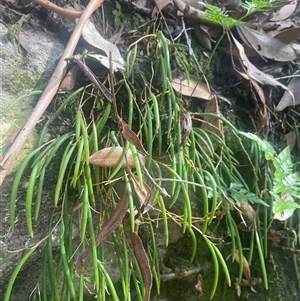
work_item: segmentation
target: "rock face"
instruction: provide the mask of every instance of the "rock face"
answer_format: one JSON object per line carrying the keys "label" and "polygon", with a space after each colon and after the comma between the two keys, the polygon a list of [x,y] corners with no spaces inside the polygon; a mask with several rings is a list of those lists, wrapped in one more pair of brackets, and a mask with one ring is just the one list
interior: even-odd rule
{"label": "rock face", "polygon": [[[1,146],[10,141],[11,137],[22,127],[30,114],[35,101],[35,97],[25,97],[20,101],[14,102],[14,100],[21,96],[34,91],[38,95],[40,90],[44,88],[54,69],[57,61],[63,50],[63,44],[51,33],[28,26],[23,26],[21,33],[22,37],[22,41],[26,42],[28,52],[22,48],[15,38],[8,39],[8,29],[2,24],[0,24],[0,34],[1,58],[0,62],[1,78],[0,110],[1,118]],[[25,152],[32,148],[32,141],[25,146]],[[28,140],[34,140],[33,136]]]}
{"label": "rock face", "polygon": [[[7,144],[11,138],[23,125],[32,111],[36,98],[32,97],[28,97],[16,103],[13,107],[9,108],[18,97],[27,93],[44,88],[56,65],[56,61],[62,53],[64,46],[52,33],[45,33],[44,29],[33,28],[28,25],[22,27],[22,38],[28,45],[27,49],[30,53],[24,50],[14,38],[8,39],[8,29],[2,24],[0,24],[0,62],[1,78],[0,111],[1,133],[0,140],[1,148]],[[49,220],[53,204],[50,200],[44,199],[38,227],[34,229],[35,233],[34,238],[30,238],[26,227],[25,214],[25,194],[19,194],[16,207],[15,230],[16,231],[12,232],[9,225],[9,207],[12,182],[13,176],[8,176],[0,190],[0,260],[17,251],[17,255],[0,267],[0,300],[4,299],[5,284],[8,280],[13,270],[24,254],[24,250],[34,245],[46,236]],[[10,300],[24,300],[24,296],[28,296],[34,282],[34,273],[29,278],[27,273],[27,280],[25,286],[20,291],[24,289],[23,295],[18,295],[16,291]],[[15,165],[16,167],[25,155],[34,147],[36,139],[34,132],[24,147]],[[31,265],[34,271],[38,255],[34,255],[28,265]]]}

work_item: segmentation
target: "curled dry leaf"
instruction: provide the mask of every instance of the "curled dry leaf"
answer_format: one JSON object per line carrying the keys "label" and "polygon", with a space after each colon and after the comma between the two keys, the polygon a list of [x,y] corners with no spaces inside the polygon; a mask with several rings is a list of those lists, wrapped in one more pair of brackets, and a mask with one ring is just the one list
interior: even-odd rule
{"label": "curled dry leaf", "polygon": [[145,154],[147,154],[147,153],[140,141],[136,134],[131,130],[129,126],[122,118],[118,116],[118,120],[122,128],[122,133],[124,138],[129,142],[136,147]]}
{"label": "curled dry leaf", "polygon": [[[251,274],[249,264],[247,260],[243,255],[242,257],[243,273],[245,277],[248,281],[251,281]],[[241,264],[240,261],[239,253],[240,252],[236,251],[234,257],[235,261],[239,264]]]}
{"label": "curled dry leaf", "polygon": [[136,233],[132,232],[130,235],[131,243],[132,243],[133,251],[141,271],[143,277],[145,288],[145,294],[144,301],[148,301],[150,300],[150,296],[152,285],[153,278],[149,260],[145,251],[144,247],[140,238]]}
{"label": "curled dry leaf", "polygon": [[195,35],[197,40],[204,49],[211,51],[212,49],[212,39],[209,33],[202,28],[207,25],[199,26],[200,25],[196,26],[195,25],[194,32],[195,30]]}
{"label": "curled dry leaf", "polygon": [[293,93],[294,97],[294,99],[293,99],[291,94],[286,91],[285,92],[281,99],[276,108],[276,111],[281,111],[285,109],[286,107],[293,106],[300,104],[300,77],[294,77],[290,82],[288,86],[289,90]]}
{"label": "curled dry leaf", "polygon": [[124,68],[120,70],[125,70],[125,62],[120,53],[118,48],[113,44],[104,39],[97,30],[93,23],[89,20],[88,20],[85,25],[82,32],[82,36],[86,42],[95,47],[105,52],[109,60],[111,58],[112,65],[112,69],[115,71],[119,70],[117,66],[124,66],[122,67]]}
{"label": "curled dry leaf", "polygon": [[212,97],[210,92],[206,84],[205,84],[194,76],[190,76],[190,80],[189,81],[184,76],[183,79],[180,73],[180,76],[175,77],[172,82],[172,86],[174,90],[184,96],[193,97],[199,98],[208,101],[212,99]]}
{"label": "curled dry leaf", "polygon": [[132,172],[129,172],[129,175],[135,191],[139,198],[141,202],[141,208],[142,208],[141,212],[144,213],[145,213],[151,209],[150,206],[148,206],[152,192],[149,186],[144,182],[143,183],[143,187],[142,189],[137,178]]}
{"label": "curled dry leaf", "polygon": [[[118,146],[114,146],[112,147],[108,147],[100,150],[93,154],[89,159],[89,163],[95,165],[103,167],[108,167],[112,168],[117,166],[119,162],[123,157],[124,153],[124,151],[123,147]],[[126,159],[121,167],[125,167],[134,168],[134,163],[133,156],[131,150],[129,149],[126,155]],[[139,161],[143,163],[144,165],[146,162],[146,158],[138,153],[139,159]]]}

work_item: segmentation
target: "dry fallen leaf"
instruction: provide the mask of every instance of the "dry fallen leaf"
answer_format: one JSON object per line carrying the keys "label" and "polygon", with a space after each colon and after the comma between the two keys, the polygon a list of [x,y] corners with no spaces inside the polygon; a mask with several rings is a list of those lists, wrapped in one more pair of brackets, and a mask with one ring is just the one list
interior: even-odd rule
{"label": "dry fallen leaf", "polygon": [[288,62],[296,59],[297,55],[292,46],[281,41],[268,35],[247,27],[240,26],[236,28],[240,36],[243,40],[248,46],[253,48],[260,56],[282,62]]}
{"label": "dry fallen leaf", "polygon": [[137,136],[130,128],[128,124],[120,117],[118,115],[118,120],[122,128],[122,134],[125,139],[141,151],[145,154],[147,154],[147,153]]}
{"label": "dry fallen leaf", "polygon": [[[98,54],[88,54],[87,56],[88,58],[92,58],[96,60],[102,64],[104,66],[109,69],[110,69],[110,61],[108,57]],[[111,60],[113,65],[113,71],[116,72],[118,70],[125,71],[124,65],[119,63],[119,62]]]}
{"label": "dry fallen leaf", "polygon": [[195,35],[195,36],[197,40],[204,49],[211,51],[212,49],[212,39],[209,33],[203,29],[204,26],[197,25],[194,29]]}
{"label": "dry fallen leaf", "polygon": [[60,91],[71,91],[74,87],[76,82],[76,78],[79,70],[80,70],[79,66],[76,64],[68,71],[61,84],[59,88]]}
{"label": "dry fallen leaf", "polygon": [[294,131],[287,133],[285,136],[286,144],[290,147],[290,151],[292,151],[294,148],[296,144],[297,140],[297,136],[295,132],[296,131]]}
{"label": "dry fallen leaf", "polygon": [[[97,235],[96,240],[96,244],[97,246],[107,238],[107,236],[111,234],[117,227],[122,221],[127,211],[128,207],[128,201],[126,188],[123,193],[123,195],[121,199],[118,203],[114,211],[107,222],[104,225],[101,232]],[[91,247],[90,247],[84,251],[84,253],[79,256],[76,261],[75,265],[81,270],[83,269],[83,260],[90,256],[92,251]]]}
{"label": "dry fallen leaf", "polygon": [[[243,275],[244,273],[245,278],[249,281],[251,281],[251,274],[249,264],[246,258],[242,255]],[[241,264],[240,261],[239,252],[237,251],[236,250],[234,258],[237,263],[240,264]]]}
{"label": "dry fallen leaf", "polygon": [[173,0],[156,0],[154,1],[156,5],[155,6],[153,9],[151,16],[152,19],[154,19],[157,14],[166,6],[170,3],[173,3]]}
{"label": "dry fallen leaf", "polygon": [[136,233],[132,232],[130,235],[133,251],[139,266],[143,277],[145,288],[145,294],[144,301],[149,301],[150,299],[150,295],[152,286],[153,278],[149,260],[145,251],[144,247],[140,238]]}
{"label": "dry fallen leaf", "polygon": [[294,97],[294,100],[291,95],[291,94],[286,91],[282,97],[276,108],[276,111],[281,111],[285,109],[286,107],[293,106],[300,104],[300,77],[294,77],[290,82],[288,85],[289,90],[293,93]]}
{"label": "dry fallen leaf", "polygon": [[89,20],[88,20],[85,25],[82,32],[82,36],[85,41],[96,48],[100,49],[106,53],[108,59],[112,58],[111,59],[112,67],[113,71],[116,71],[120,69],[118,67],[122,66],[122,67],[121,71],[126,69],[125,68],[125,62],[120,53],[118,48],[113,44],[104,39],[97,30],[94,24]]}
{"label": "dry fallen leaf", "polygon": [[262,71],[255,67],[248,59],[244,51],[242,44],[241,44],[235,39],[233,35],[231,35],[231,36],[235,43],[239,51],[241,62],[244,65],[247,77],[246,78],[243,74],[243,77],[249,80],[250,78],[255,81],[263,85],[267,85],[278,86],[287,91],[290,92],[290,90],[284,85],[280,83],[280,82],[269,76]]}
{"label": "dry fallen leaf", "polygon": [[295,9],[297,6],[297,1],[294,1],[287,4],[280,8],[277,12],[273,14],[273,17],[269,20],[274,22],[276,21],[280,21],[284,20],[288,18],[292,15],[295,10]]}
{"label": "dry fallen leaf", "polygon": [[210,92],[206,84],[205,84],[195,77],[194,76],[190,76],[190,80],[189,81],[184,77],[183,79],[181,75],[176,77],[175,77],[172,82],[172,86],[174,90],[184,96],[193,97],[199,98],[207,101],[212,99],[211,93]]}
{"label": "dry fallen leaf", "polygon": [[[124,153],[124,151],[123,147],[118,146],[114,146],[112,147],[108,147],[100,150],[94,153],[89,159],[89,163],[95,165],[103,167],[108,167],[112,168],[117,166],[119,162],[123,157]],[[131,150],[129,149],[126,156],[126,159],[121,167],[125,167],[134,168],[134,163],[133,156]],[[145,164],[146,162],[146,158],[138,153],[139,159],[139,161]]]}
{"label": "dry fallen leaf", "polygon": [[[217,118],[208,116],[204,116],[203,122],[201,126],[202,129],[211,131],[215,133],[222,138],[223,138],[223,125],[221,120]],[[220,112],[217,97],[213,96],[209,102],[207,104],[205,109],[205,113],[211,113],[220,116]]]}
{"label": "dry fallen leaf", "polygon": [[131,182],[133,185],[133,187],[141,202],[141,212],[144,213],[145,213],[151,209],[150,206],[148,206],[152,192],[149,186],[144,182],[143,183],[143,188],[140,187],[139,181],[135,175],[131,172],[129,172],[129,177],[130,175]]}
{"label": "dry fallen leaf", "polygon": [[276,31],[276,35],[275,33],[273,37],[274,37],[279,40],[287,44],[297,40],[299,37],[300,39],[300,31],[299,27],[295,27],[280,31]]}

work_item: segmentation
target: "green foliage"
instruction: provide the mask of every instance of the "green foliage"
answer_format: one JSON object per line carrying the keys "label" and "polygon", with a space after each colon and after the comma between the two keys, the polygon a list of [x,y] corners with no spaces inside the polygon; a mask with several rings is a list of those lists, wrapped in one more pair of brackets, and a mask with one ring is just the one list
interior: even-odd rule
{"label": "green foliage", "polygon": [[241,20],[257,12],[261,12],[271,10],[275,8],[279,7],[285,4],[285,3],[279,0],[271,0],[267,1],[257,0],[252,0],[250,1],[246,1],[241,3],[241,7],[245,9],[246,12],[244,17],[240,20],[235,19],[231,17],[219,7],[211,4],[207,4],[203,2],[200,2],[204,7],[206,9],[205,14],[206,12],[205,19],[214,23],[220,24],[226,31],[235,26],[243,26],[245,23]]}
{"label": "green foliage", "polygon": [[220,24],[223,28],[228,29],[235,26],[240,26],[244,25],[244,22],[235,19],[231,17],[225,12],[220,8],[214,5],[208,4],[201,2],[200,2],[206,9],[206,14],[205,19],[214,23]]}
{"label": "green foliage", "polygon": [[[189,76],[188,55],[185,45],[170,44],[162,32],[148,38],[149,60],[154,67],[151,75],[141,73],[136,61],[139,44],[134,45],[128,52],[127,63],[127,75],[116,84],[116,98],[121,99],[115,106],[98,97],[94,98],[94,104],[90,106],[90,91],[83,88],[77,89],[81,100],[76,109],[76,116],[72,116],[74,127],[70,132],[40,145],[24,160],[14,181],[10,210],[12,229],[14,225],[15,207],[26,168],[31,168],[26,196],[26,219],[29,235],[34,236],[33,228],[38,221],[48,170],[59,155],[59,170],[55,183],[53,205],[55,209],[54,216],[59,216],[57,222],[49,221],[49,234],[44,252],[44,271],[36,287],[42,287],[44,300],[55,300],[64,299],[85,300],[86,290],[98,300],[109,300],[109,295],[115,300],[132,300],[130,288],[135,290],[137,300],[143,300],[145,293],[141,269],[131,249],[131,244],[128,240],[128,231],[146,232],[144,240],[158,296],[161,287],[160,262],[157,238],[164,235],[165,246],[169,246],[170,220],[174,221],[190,237],[190,263],[195,262],[200,251],[197,240],[200,236],[205,243],[201,248],[206,248],[210,252],[214,268],[213,280],[210,293],[210,299],[215,295],[222,273],[229,286],[233,277],[222,246],[215,244],[215,240],[223,240],[222,236],[214,233],[216,227],[217,210],[221,210],[224,196],[232,198],[238,206],[242,200],[252,204],[262,204],[268,211],[270,203],[257,188],[252,191],[237,168],[239,164],[231,149],[219,135],[196,126],[192,128],[184,146],[179,115],[188,112],[181,98],[176,95],[172,87],[171,61],[180,60],[181,66]],[[260,147],[266,158],[275,166],[273,192],[275,196],[275,210],[291,209],[296,203],[280,204],[276,197],[285,193],[296,196],[299,185],[298,174],[294,172],[290,152],[286,149],[277,155],[271,144],[252,134],[240,133],[228,120],[215,114],[194,112],[192,118],[194,123],[200,124],[205,116],[222,121],[237,138],[242,134]],[[150,185],[152,198],[149,204],[156,208],[146,213],[141,212],[141,198],[131,178],[130,172],[122,167],[122,162],[111,168],[102,168],[90,165],[89,156],[105,146],[122,146],[126,152],[130,149],[134,155],[137,183]],[[243,258],[246,248],[250,254],[256,253],[260,259],[262,278],[267,289],[268,285],[264,255],[267,251],[267,245],[260,243],[267,235],[258,231],[253,232],[250,244],[246,245],[242,240],[230,210],[226,208],[224,212],[227,224],[226,233],[231,239],[231,260],[239,256],[239,280],[243,274]],[[110,219],[123,193],[120,186],[124,189],[128,202],[128,218],[112,232],[109,244],[112,248],[108,253],[105,244],[97,244],[97,234],[102,231],[106,221]],[[126,140],[115,117],[118,113],[126,122],[147,150],[147,162],[145,167],[150,177],[141,172],[136,147]],[[75,257],[85,252],[90,247],[91,253],[84,270],[78,269],[74,262]],[[219,11],[208,8],[218,16],[218,20],[226,27],[233,26],[232,20]],[[109,272],[110,261],[118,261],[116,269],[119,274],[118,285]],[[157,187],[166,188],[171,196],[171,201],[164,197]],[[74,93],[65,100],[63,107],[78,94]],[[72,232],[78,232],[79,243],[72,239]],[[59,260],[54,260],[55,248],[60,250]],[[114,256],[114,260],[107,260],[107,253]],[[137,78],[142,81],[141,88],[137,86]],[[53,116],[57,117],[61,112],[59,108]],[[6,300],[10,298],[10,291],[6,291]],[[14,283],[18,268],[10,283]],[[55,245],[55,232],[59,242]],[[46,289],[50,282],[51,290]]]}
{"label": "green foliage", "polygon": [[276,8],[279,5],[285,4],[283,1],[277,0],[261,1],[263,0],[251,0],[251,3],[250,1],[246,1],[243,3],[241,3],[241,7],[242,7],[247,11],[247,15],[260,11],[264,11]]}
{"label": "green foliage", "polygon": [[300,208],[299,204],[291,202],[283,202],[282,199],[284,195],[289,194],[294,197],[300,199],[300,176],[298,172],[293,172],[294,168],[294,164],[292,161],[289,145],[285,148],[277,155],[275,150],[270,143],[265,140],[260,139],[258,136],[250,133],[240,133],[253,141],[255,141],[263,152],[267,161],[271,161],[275,169],[273,176],[273,186],[270,192],[275,199],[274,206],[275,210],[274,213],[280,213],[286,210],[291,210],[296,208]]}
{"label": "green foliage", "polygon": [[240,206],[240,202],[241,200],[254,204],[254,203],[261,204],[268,207],[270,206],[255,194],[256,193],[249,192],[249,190],[245,189],[241,183],[230,183],[230,186],[227,191],[228,191],[230,195],[236,202],[238,206]]}

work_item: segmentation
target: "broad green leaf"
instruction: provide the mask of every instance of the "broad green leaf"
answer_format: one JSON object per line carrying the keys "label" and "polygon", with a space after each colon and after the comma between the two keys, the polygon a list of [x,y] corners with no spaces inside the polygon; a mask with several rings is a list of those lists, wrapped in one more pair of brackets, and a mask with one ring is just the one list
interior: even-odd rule
{"label": "broad green leaf", "polygon": [[294,202],[289,202],[291,201],[285,202],[281,201],[277,201],[273,203],[274,208],[274,212],[276,213],[280,213],[286,210],[292,210],[300,208],[300,205]]}

